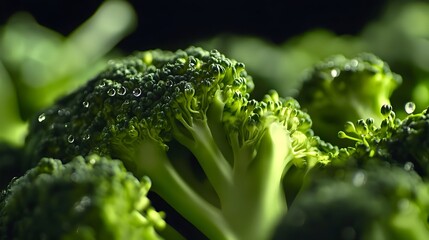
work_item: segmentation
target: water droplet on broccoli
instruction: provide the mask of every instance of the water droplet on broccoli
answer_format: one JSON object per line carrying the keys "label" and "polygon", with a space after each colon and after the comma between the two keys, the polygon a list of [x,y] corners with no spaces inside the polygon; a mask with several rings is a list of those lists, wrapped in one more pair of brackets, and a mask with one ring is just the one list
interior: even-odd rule
{"label": "water droplet on broccoli", "polygon": [[412,114],[414,111],[416,107],[415,103],[411,102],[409,102],[405,104],[405,112],[408,114]]}
{"label": "water droplet on broccoli", "polygon": [[340,73],[340,70],[336,69],[332,69],[330,73],[333,78],[338,77]]}
{"label": "water droplet on broccoli", "polygon": [[359,65],[359,61],[357,59],[353,59],[350,61],[350,65],[355,68]]}
{"label": "water droplet on broccoli", "polygon": [[135,97],[139,97],[140,96],[142,92],[140,88],[136,88],[133,90],[133,94]]}
{"label": "water droplet on broccoli", "polygon": [[67,139],[67,140],[69,143],[73,143],[75,139],[74,139],[73,135],[69,135]]}
{"label": "water droplet on broccoli", "polygon": [[38,120],[40,122],[42,122],[46,119],[46,115],[43,113],[39,115]]}
{"label": "water droplet on broccoli", "polygon": [[352,183],[357,187],[363,186],[366,182],[366,176],[364,172],[360,171],[359,171],[355,173],[352,179]]}
{"label": "water droplet on broccoli", "polygon": [[108,90],[107,93],[108,95],[113,97],[114,96],[116,95],[116,90],[112,88]]}
{"label": "water droplet on broccoli", "polygon": [[83,104],[82,105],[86,108],[88,108],[90,104],[88,103],[90,102],[85,101],[81,103]]}
{"label": "water droplet on broccoli", "polygon": [[404,170],[408,171],[412,171],[414,168],[414,164],[411,162],[406,162],[404,165]]}
{"label": "water droplet on broccoli", "polygon": [[81,138],[85,141],[86,141],[90,139],[90,134],[86,134]]}
{"label": "water droplet on broccoli", "polygon": [[118,89],[118,94],[122,96],[126,94],[127,91],[125,87],[123,86]]}

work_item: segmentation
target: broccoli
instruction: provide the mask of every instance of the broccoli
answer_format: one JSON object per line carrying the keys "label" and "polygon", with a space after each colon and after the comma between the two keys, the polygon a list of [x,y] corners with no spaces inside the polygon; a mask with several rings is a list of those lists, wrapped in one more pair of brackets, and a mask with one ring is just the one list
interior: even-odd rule
{"label": "broccoli", "polygon": [[[251,99],[250,94],[254,87],[252,79],[246,72],[244,64],[228,58],[215,50],[208,51],[195,47],[190,47],[184,50],[171,51],[151,50],[135,53],[127,58],[110,61],[106,69],[80,89],[61,99],[53,106],[41,112],[31,124],[29,134],[26,140],[27,168],[33,167],[41,157],[58,158],[67,163],[73,156],[95,154],[122,160],[127,169],[137,177],[148,176],[153,182],[153,190],[210,239],[268,239],[281,215],[287,208],[288,202],[281,182],[290,168],[299,168],[306,172],[316,166],[327,164],[330,158],[328,152],[323,150],[324,142],[313,134],[311,120],[308,114],[302,111],[297,101],[291,98],[282,98],[274,91],[269,91],[262,100]],[[191,155],[189,166],[179,160],[185,155]]]}
{"label": "broccoli", "polygon": [[22,176],[11,182],[8,188],[2,193],[0,207],[0,239],[89,239],[161,239],[156,230],[164,229],[163,213],[158,212],[150,206],[150,200],[146,197],[152,182],[147,178],[142,178],[141,182],[125,169],[121,161],[106,158],[95,155],[86,157],[78,156],[64,165],[60,160],[49,158],[42,158],[38,165],[28,171]]}
{"label": "broccoli", "polygon": [[377,125],[384,119],[379,110],[383,104],[390,104],[390,97],[393,91],[399,86],[402,81],[401,77],[391,71],[387,63],[370,53],[363,53],[355,57],[350,59],[341,55],[337,55],[324,60],[314,66],[308,73],[303,82],[297,98],[303,109],[305,109],[313,119],[313,129],[316,135],[329,142],[342,146],[349,145],[343,140],[338,139],[335,133],[341,130],[344,124],[348,121],[356,121],[360,119],[372,118]]}
{"label": "broccoli", "polygon": [[429,115],[428,108],[418,113],[413,113],[414,108],[413,103],[408,103],[406,107],[409,115],[402,119],[398,118],[391,105],[383,105],[381,109],[384,119],[378,127],[371,118],[364,120],[358,120],[355,124],[351,122],[347,122],[345,131],[339,131],[339,138],[346,138],[355,141],[355,146],[349,149],[349,155],[353,157],[357,163],[369,158],[377,158],[383,161],[413,169],[419,173],[422,177],[427,178],[429,175],[429,160],[428,156],[429,132]]}
{"label": "broccoli", "polygon": [[429,230],[427,223],[429,204],[429,185],[422,180],[414,171],[391,165],[380,163],[376,161],[359,168],[338,168],[330,169],[329,175],[323,174],[316,175],[311,186],[294,201],[288,212],[279,223],[273,239],[299,239],[314,240],[319,239],[342,240],[351,240],[355,239],[368,240],[376,239],[383,240],[401,240],[405,239],[420,240],[429,238]]}

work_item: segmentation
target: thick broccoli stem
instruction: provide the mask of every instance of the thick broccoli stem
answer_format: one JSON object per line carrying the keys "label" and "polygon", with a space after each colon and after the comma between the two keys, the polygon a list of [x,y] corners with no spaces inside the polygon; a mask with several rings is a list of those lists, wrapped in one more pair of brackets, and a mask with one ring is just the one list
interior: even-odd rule
{"label": "thick broccoli stem", "polygon": [[153,181],[153,185],[152,189],[170,204],[174,208],[208,237],[212,239],[229,240],[236,239],[232,232],[226,224],[219,210],[203,199],[189,187],[187,183],[181,178],[169,161],[165,151],[157,142],[148,139],[140,142],[134,157],[136,166],[136,176],[148,176]]}
{"label": "thick broccoli stem", "polygon": [[204,117],[204,119],[193,119],[192,125],[187,124],[186,122],[182,121],[183,126],[186,128],[186,133],[174,127],[173,134],[177,141],[182,144],[192,152],[198,161],[217,194],[222,199],[232,184],[232,169],[228,162],[225,158],[214,139],[207,121]]}
{"label": "thick broccoli stem", "polygon": [[[285,167],[292,162],[292,153],[290,139],[286,130],[280,124],[274,123],[269,126],[263,134],[258,145],[250,144],[235,149],[234,154],[235,161],[234,170],[234,184],[230,190],[228,198],[222,201],[222,211],[233,230],[240,239],[252,240],[253,239],[269,239],[270,235],[278,220],[287,208],[284,194],[281,182]],[[254,146],[257,146],[257,152],[256,156],[252,156],[255,151]]]}

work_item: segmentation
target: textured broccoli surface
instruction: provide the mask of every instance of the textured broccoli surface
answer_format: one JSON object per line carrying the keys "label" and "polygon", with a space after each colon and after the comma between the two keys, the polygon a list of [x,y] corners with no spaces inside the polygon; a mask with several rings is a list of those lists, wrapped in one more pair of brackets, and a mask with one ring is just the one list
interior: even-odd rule
{"label": "textured broccoli surface", "polygon": [[357,164],[361,164],[369,159],[374,158],[400,166],[417,171],[422,177],[427,178],[429,173],[428,143],[429,139],[429,114],[427,109],[417,113],[409,112],[409,115],[402,119],[398,118],[390,105],[383,105],[380,112],[385,116],[380,125],[376,125],[371,118],[358,120],[357,123],[347,122],[345,131],[339,131],[340,138],[346,138],[354,141],[355,145],[349,148],[347,156],[353,158]]}
{"label": "textured broccoli surface", "polygon": [[[209,238],[214,239],[267,239],[274,227],[276,222],[286,208],[287,203],[282,181],[289,168],[294,167],[307,171],[317,165],[329,163],[329,154],[320,147],[325,143],[312,134],[310,116],[301,110],[297,100],[282,98],[274,91],[268,92],[262,100],[251,99],[250,94],[254,86],[252,79],[246,72],[244,64],[228,58],[216,51],[207,51],[200,48],[191,47],[177,52],[154,50],[136,53],[130,57],[110,62],[108,68],[80,89],[60,100],[53,106],[45,110],[32,122],[26,146],[30,161],[27,166],[33,166],[42,157],[51,157],[69,161],[71,156],[94,153],[122,160],[127,168],[137,176],[148,176],[153,182],[152,189]],[[191,155],[193,160],[189,166],[180,163],[175,146]],[[203,177],[198,176],[191,166],[198,166]],[[201,184],[201,179],[209,184],[202,188],[193,187]]]}
{"label": "textured broccoli surface", "polygon": [[44,158],[33,168],[12,182],[2,194],[0,206],[0,233],[1,239],[103,239],[161,239],[156,231],[162,229],[165,225],[163,214],[156,211],[150,205],[150,201],[146,196],[151,185],[150,179],[143,178],[141,182],[125,169],[121,161],[113,160],[95,155],[85,157],[76,157],[66,164],[56,159]]}
{"label": "textured broccoli surface", "polygon": [[345,146],[344,140],[339,140],[334,133],[343,129],[343,125],[348,121],[354,122],[360,119],[372,118],[377,125],[384,119],[379,110],[384,104],[390,104],[390,98],[394,90],[399,86],[402,81],[401,77],[391,71],[387,63],[370,53],[363,53],[353,58],[347,58],[341,55],[334,56],[324,60],[314,66],[308,73],[302,85],[297,98],[300,103],[313,119],[313,128],[316,134],[322,138],[338,145]]}

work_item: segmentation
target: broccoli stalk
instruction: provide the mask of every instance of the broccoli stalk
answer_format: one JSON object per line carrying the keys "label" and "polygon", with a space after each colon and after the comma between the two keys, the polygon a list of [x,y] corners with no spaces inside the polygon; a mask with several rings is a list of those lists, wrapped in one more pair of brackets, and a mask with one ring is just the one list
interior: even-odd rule
{"label": "broccoli stalk", "polygon": [[[139,177],[148,176],[153,182],[152,190],[159,195],[210,239],[268,239],[280,217],[287,207],[282,181],[289,168],[293,166],[308,170],[320,162],[325,164],[330,158],[318,149],[321,141],[312,134],[310,117],[301,110],[295,99],[281,99],[274,90],[259,101],[249,98],[254,83],[246,72],[243,64],[227,58],[215,50],[209,52],[199,48],[191,47],[173,52],[157,50],[139,52],[125,59],[110,62],[108,68],[79,90],[62,99],[54,106],[46,110],[33,122],[26,145],[36,161],[41,155],[67,160],[70,156],[94,153],[123,160],[127,169]],[[195,172],[184,166],[178,167],[173,142],[177,142],[193,155],[193,165],[199,166],[210,184],[209,190],[202,191],[192,186],[201,181]],[[29,166],[36,164],[29,161]]]}

